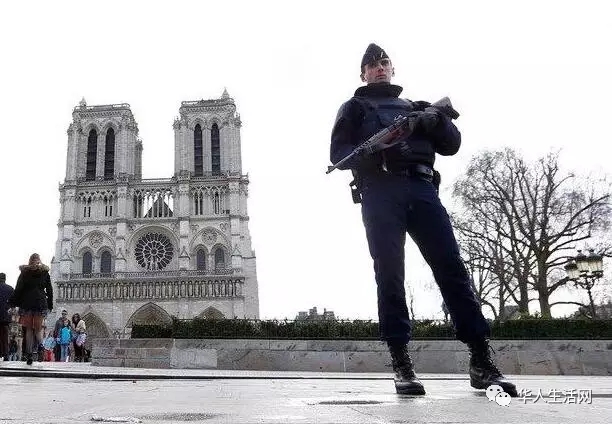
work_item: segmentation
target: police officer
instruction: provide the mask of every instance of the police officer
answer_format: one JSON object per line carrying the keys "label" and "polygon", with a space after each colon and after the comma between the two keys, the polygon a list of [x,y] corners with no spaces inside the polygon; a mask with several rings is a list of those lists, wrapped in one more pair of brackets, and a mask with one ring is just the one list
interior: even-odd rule
{"label": "police officer", "polygon": [[332,132],[330,151],[330,161],[335,164],[348,155],[362,142],[380,130],[392,124],[398,115],[417,117],[414,131],[389,148],[376,152],[358,156],[344,163],[339,169],[351,169],[356,178],[360,196],[362,216],[370,253],[373,259],[377,291],[380,332],[382,339],[386,341],[391,355],[396,392],[402,394],[425,394],[424,387],[415,374],[407,345],[411,337],[411,327],[406,301],[404,285],[404,247],[407,233],[411,236],[431,268],[455,327],[457,338],[468,345],[470,352],[470,377],[472,388],[484,389],[493,384],[498,384],[512,396],[516,396],[516,387],[504,378],[492,361],[488,341],[490,329],[469,282],[469,277],[461,258],[448,215],[439,199],[435,185],[433,167],[436,153],[443,155],[454,155],[459,149],[461,140],[460,133],[448,117],[426,102],[413,102],[398,98],[403,88],[390,82],[395,72],[387,52],[375,44],[369,44],[361,62],[361,80],[367,84],[358,88],[353,97],[340,107]]}

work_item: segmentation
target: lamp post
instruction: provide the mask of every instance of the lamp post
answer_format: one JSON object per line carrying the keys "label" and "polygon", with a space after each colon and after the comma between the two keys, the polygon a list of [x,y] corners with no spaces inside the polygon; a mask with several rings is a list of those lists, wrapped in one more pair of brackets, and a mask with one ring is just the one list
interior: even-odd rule
{"label": "lamp post", "polygon": [[578,287],[585,289],[588,293],[592,318],[596,318],[596,312],[592,294],[592,290],[597,281],[603,276],[603,256],[594,253],[594,249],[589,249],[590,255],[584,255],[580,249],[577,255],[568,262],[564,267],[569,280],[573,282]]}

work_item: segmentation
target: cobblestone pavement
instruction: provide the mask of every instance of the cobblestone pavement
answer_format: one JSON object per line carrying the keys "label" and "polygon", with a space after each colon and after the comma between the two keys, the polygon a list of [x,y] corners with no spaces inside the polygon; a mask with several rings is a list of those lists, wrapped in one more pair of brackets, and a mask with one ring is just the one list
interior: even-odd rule
{"label": "cobblestone pavement", "polygon": [[497,423],[610,423],[612,415],[612,377],[556,376],[512,376],[524,395],[503,406],[488,399],[485,392],[471,389],[466,375],[424,374],[420,376],[428,391],[424,398],[394,395],[392,377],[388,374],[305,373],[198,370],[159,370],[92,367],[88,364],[61,364],[35,363],[31,368],[21,363],[0,363],[0,423],[85,423],[102,422],[151,423],[335,423]]}

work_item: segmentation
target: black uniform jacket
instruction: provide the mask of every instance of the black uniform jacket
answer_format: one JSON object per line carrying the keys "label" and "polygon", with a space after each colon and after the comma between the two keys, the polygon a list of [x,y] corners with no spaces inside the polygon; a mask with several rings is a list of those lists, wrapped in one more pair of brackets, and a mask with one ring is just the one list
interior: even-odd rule
{"label": "black uniform jacket", "polygon": [[[422,110],[430,103],[424,102],[413,102],[399,98],[402,87],[386,83],[372,83],[358,88],[354,96],[340,107],[332,132],[330,151],[330,161],[336,163],[348,155],[361,143],[393,122],[393,117],[399,114],[405,115],[414,111]],[[436,153],[443,155],[454,155],[461,145],[461,134],[448,116],[440,113],[438,125],[427,133],[419,128],[395,146],[384,151],[385,166],[389,169],[401,169],[413,164],[421,164],[433,167]],[[383,161],[383,153],[379,152],[374,154],[355,158],[345,163],[340,169],[353,169],[367,172],[380,169]]]}

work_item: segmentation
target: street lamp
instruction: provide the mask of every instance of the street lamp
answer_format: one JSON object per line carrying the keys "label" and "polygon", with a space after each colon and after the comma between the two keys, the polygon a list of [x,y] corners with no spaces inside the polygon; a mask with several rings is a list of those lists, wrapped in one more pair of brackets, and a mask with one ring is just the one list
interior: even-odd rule
{"label": "street lamp", "polygon": [[570,280],[575,280],[580,277],[580,272],[576,263],[574,260],[569,261],[564,267]]}
{"label": "street lamp", "polygon": [[573,281],[576,286],[586,289],[589,297],[591,312],[593,318],[597,317],[592,294],[592,289],[599,278],[603,277],[603,256],[594,253],[594,249],[589,249],[590,254],[588,256],[584,254],[579,249],[577,255],[568,261],[564,268],[568,276],[568,280]]}
{"label": "street lamp", "polygon": [[591,249],[590,254],[587,258],[588,267],[591,273],[599,277],[603,276],[603,256],[594,253],[593,249]]}
{"label": "street lamp", "polygon": [[575,259],[578,269],[580,273],[586,272],[589,270],[588,267],[588,260],[586,256],[582,252],[582,250],[578,250],[578,254],[576,255]]}

